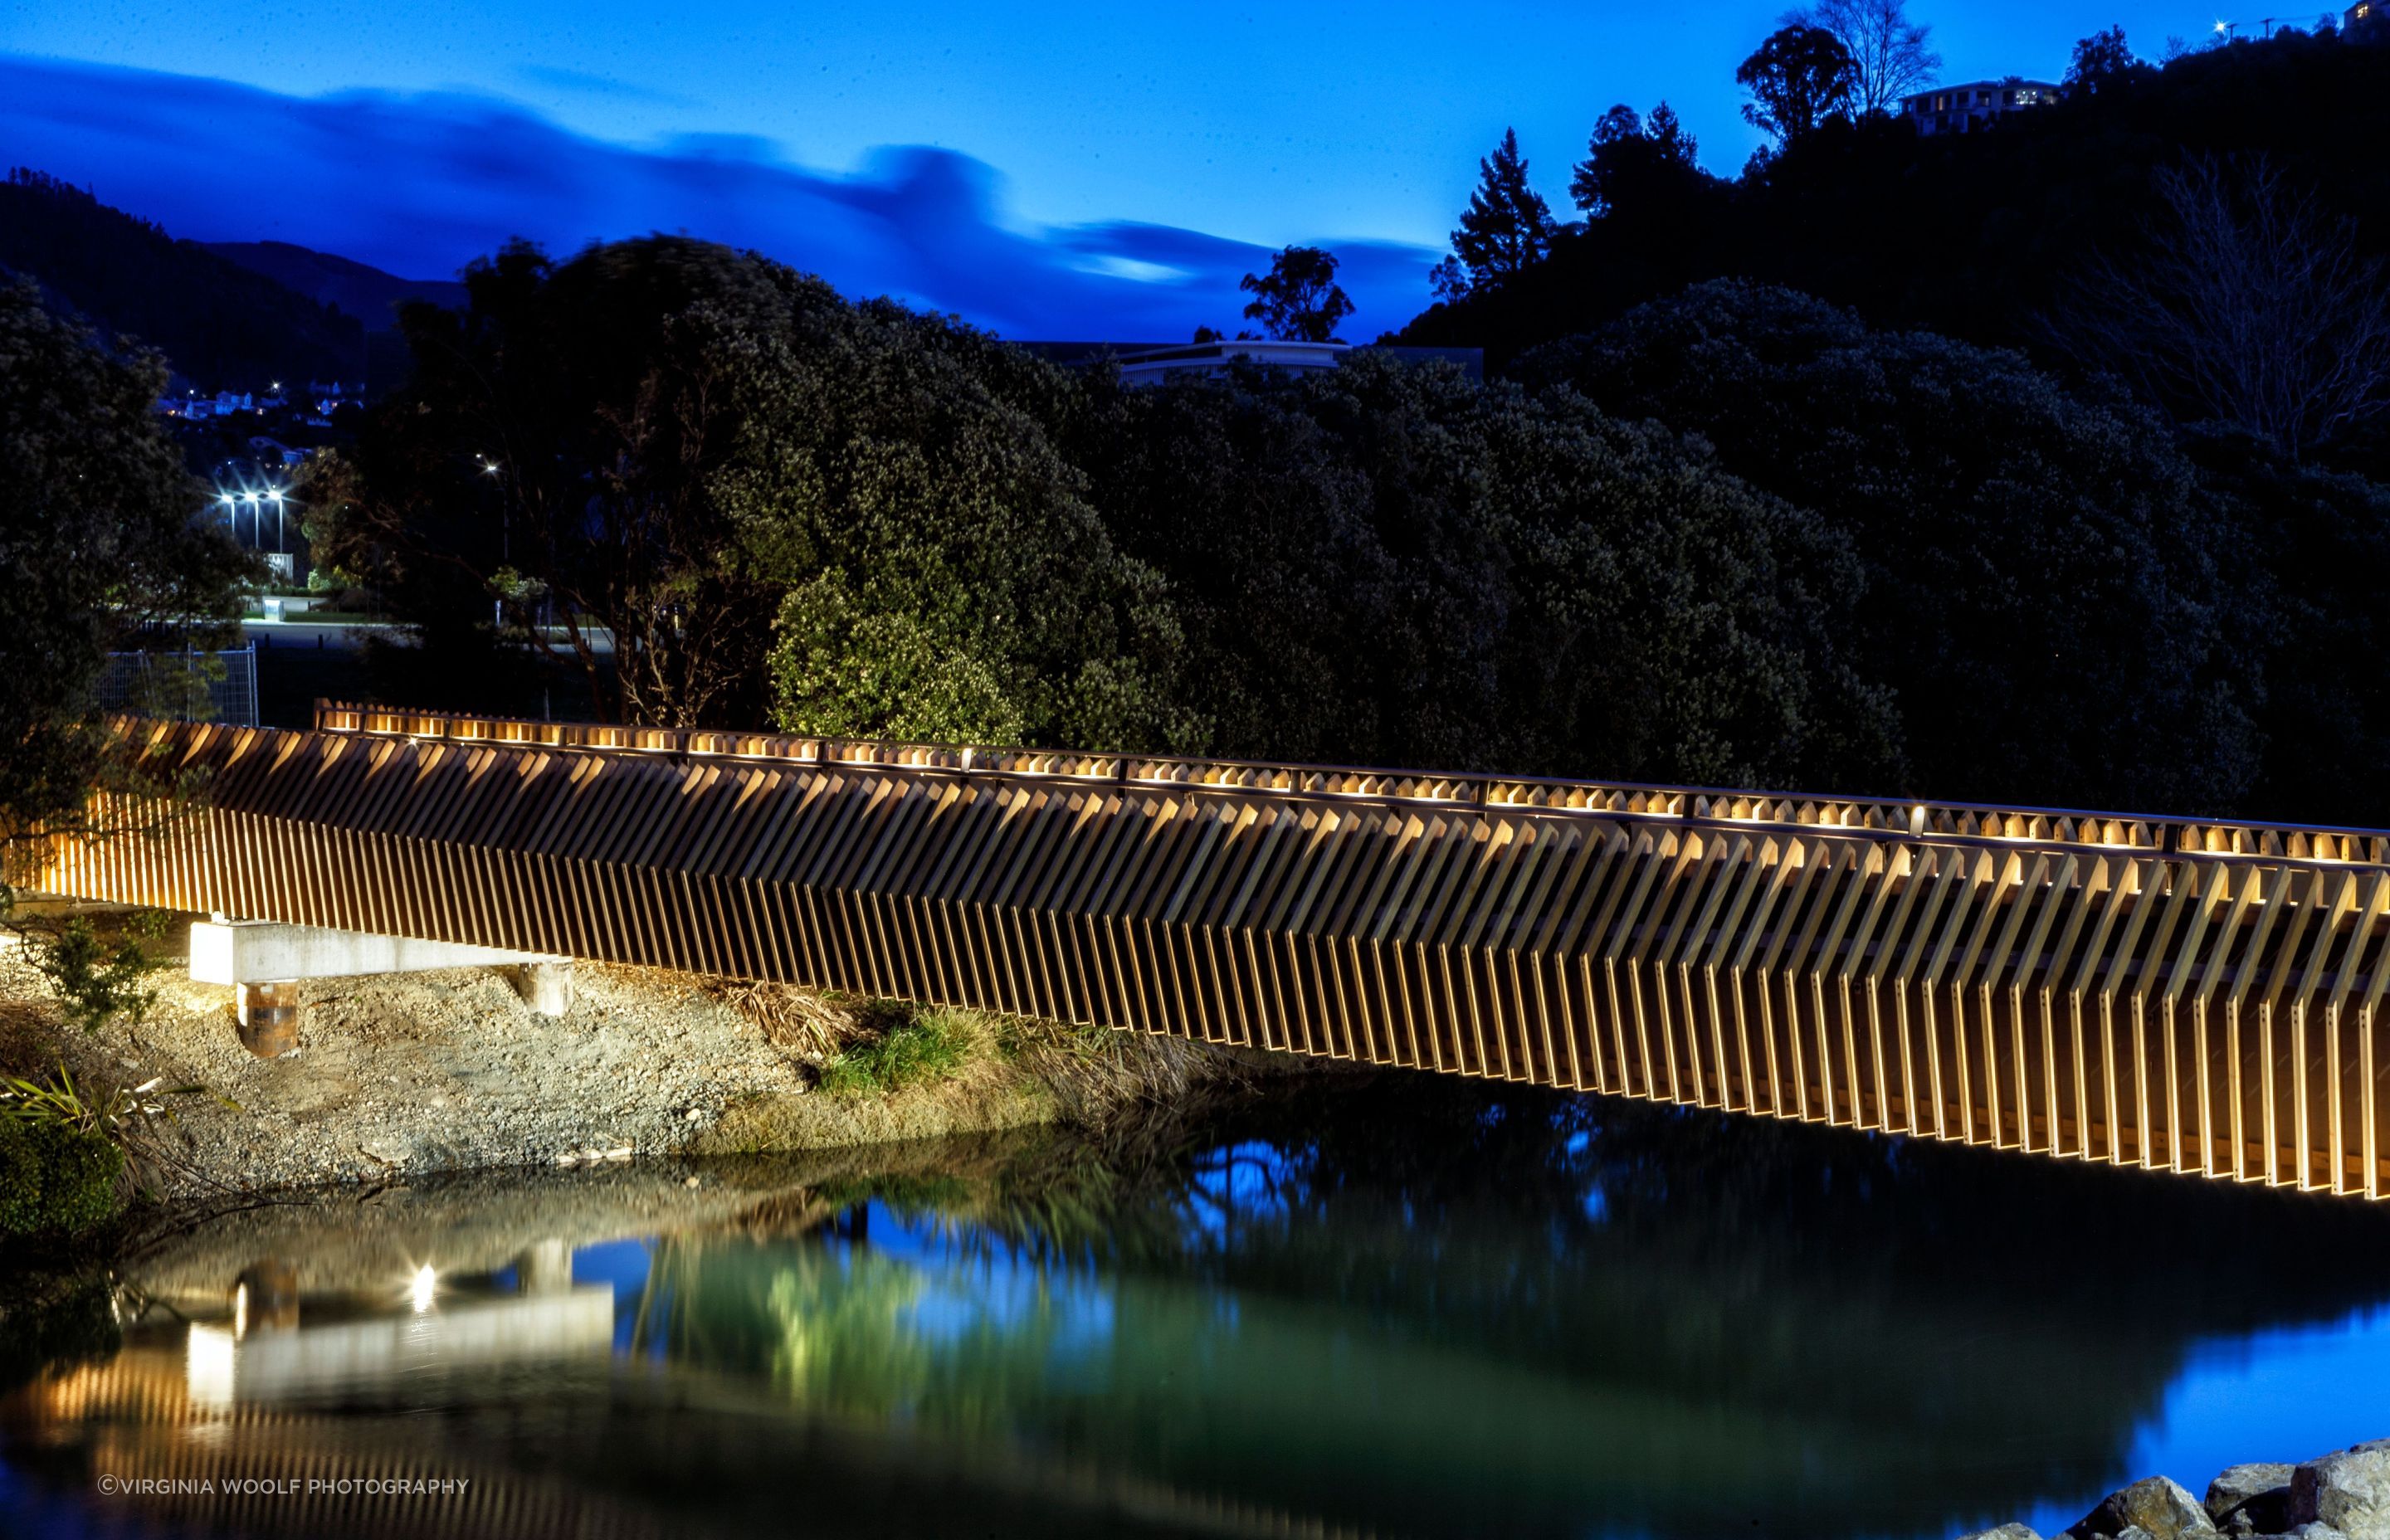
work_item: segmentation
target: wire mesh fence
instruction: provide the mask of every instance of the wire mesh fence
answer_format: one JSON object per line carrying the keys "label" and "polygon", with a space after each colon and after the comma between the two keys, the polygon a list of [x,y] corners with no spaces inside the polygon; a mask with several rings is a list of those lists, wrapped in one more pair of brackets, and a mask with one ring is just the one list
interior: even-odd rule
{"label": "wire mesh fence", "polygon": [[129,713],[171,720],[212,722],[251,727],[260,724],[254,643],[238,649],[212,651],[111,653],[98,687],[100,709],[107,713]]}

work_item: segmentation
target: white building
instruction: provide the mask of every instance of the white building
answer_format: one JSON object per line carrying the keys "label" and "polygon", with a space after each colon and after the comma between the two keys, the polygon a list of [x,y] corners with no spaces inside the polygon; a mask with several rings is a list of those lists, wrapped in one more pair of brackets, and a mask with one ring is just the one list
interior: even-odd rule
{"label": "white building", "polygon": [[2000,81],[1980,81],[1937,87],[1902,98],[1902,112],[1921,135],[1986,131],[1995,127],[2008,113],[2054,105],[2063,95],[2063,87],[2054,83],[2012,77]]}

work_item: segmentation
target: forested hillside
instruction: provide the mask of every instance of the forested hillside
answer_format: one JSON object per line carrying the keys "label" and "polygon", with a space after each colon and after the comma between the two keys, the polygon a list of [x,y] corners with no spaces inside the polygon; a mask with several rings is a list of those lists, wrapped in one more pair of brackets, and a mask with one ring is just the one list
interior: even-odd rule
{"label": "forested hillside", "polygon": [[204,390],[263,391],[276,379],[357,379],[365,366],[366,332],[358,318],[303,296],[269,278],[39,172],[18,169],[0,186],[0,267],[35,279],[53,302],[82,314],[105,338],[126,336],[163,353],[182,384]]}
{"label": "forested hillside", "polygon": [[2315,225],[2327,234],[2345,220],[2363,252],[2390,252],[2390,160],[2382,148],[2382,106],[2390,100],[2390,47],[2284,29],[2272,38],[2189,52],[2159,67],[2132,58],[2120,32],[2087,38],[2063,102],[2006,116],[1993,133],[1922,135],[1894,115],[1833,112],[1760,154],[1731,180],[1702,169],[1682,135],[1661,136],[1658,115],[1607,119],[1591,146],[1526,146],[1545,162],[1584,152],[1577,186],[1600,194],[1579,223],[1555,225],[1545,258],[1432,307],[1399,334],[1404,342],[1483,344],[1497,367],[1530,346],[1588,329],[1694,282],[1725,276],[1768,280],[1856,309],[1873,326],[1926,328],[1976,343],[2047,347],[2080,302],[2078,284],[2101,263],[2130,264],[2162,254],[2172,221],[2163,173],[2206,160],[2244,179],[2262,167],[2288,206],[2311,201]]}

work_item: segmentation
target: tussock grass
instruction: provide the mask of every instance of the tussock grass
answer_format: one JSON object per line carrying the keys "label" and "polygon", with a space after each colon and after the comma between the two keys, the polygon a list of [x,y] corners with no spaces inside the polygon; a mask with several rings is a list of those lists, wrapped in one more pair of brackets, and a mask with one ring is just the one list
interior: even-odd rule
{"label": "tussock grass", "polygon": [[833,1055],[822,1068],[817,1088],[831,1095],[853,1096],[893,1093],[953,1078],[970,1056],[979,1033],[955,1013],[940,1011],[917,1012],[887,1002],[877,1002],[868,1015],[880,1017],[883,1023]]}
{"label": "tussock grass", "polygon": [[1129,1109],[1181,1103],[1196,1089],[1244,1084],[1253,1078],[1253,1068],[1239,1058],[1186,1038],[1021,1018],[1001,1018],[995,1032],[999,1052],[1049,1088],[1066,1122],[1100,1128]]}
{"label": "tussock grass", "polygon": [[814,1068],[816,1089],[857,1106],[913,1089],[950,1086],[963,1099],[1008,1086],[1044,1095],[1059,1121],[1086,1128],[1104,1129],[1135,1113],[1182,1108],[1211,1094],[1242,1090],[1267,1074],[1294,1072],[1295,1063],[1173,1036],[853,996],[816,995],[787,985],[708,979],[704,991],[755,1021],[768,1040]]}

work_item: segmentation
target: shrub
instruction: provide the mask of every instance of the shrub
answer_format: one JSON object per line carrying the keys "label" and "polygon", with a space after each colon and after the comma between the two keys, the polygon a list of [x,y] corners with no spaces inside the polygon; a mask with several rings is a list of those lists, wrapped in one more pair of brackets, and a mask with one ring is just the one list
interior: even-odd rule
{"label": "shrub", "polygon": [[0,1236],[81,1235],[115,1214],[124,1156],[119,1148],[104,1134],[66,1124],[0,1116]]}
{"label": "shrub", "polygon": [[74,916],[49,931],[28,934],[30,961],[52,984],[69,1022],[89,1034],[117,1018],[137,1028],[157,998],[157,990],[142,988],[143,981],[167,965],[148,955],[144,945],[162,934],[168,918],[159,911],[143,911],[133,916],[123,934],[111,943],[86,917]]}
{"label": "shrub", "polygon": [[915,1014],[882,1009],[870,1013],[888,1020],[876,1036],[852,1045],[825,1064],[818,1083],[821,1090],[835,1095],[885,1094],[948,1078],[961,1067],[974,1040],[972,1031],[960,1018],[947,1013]]}

